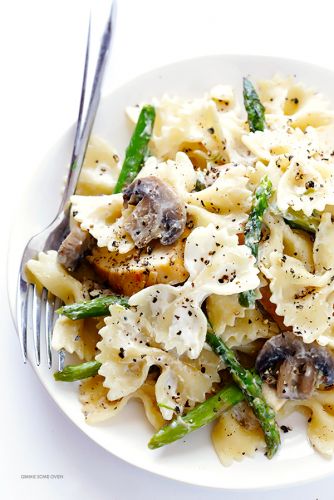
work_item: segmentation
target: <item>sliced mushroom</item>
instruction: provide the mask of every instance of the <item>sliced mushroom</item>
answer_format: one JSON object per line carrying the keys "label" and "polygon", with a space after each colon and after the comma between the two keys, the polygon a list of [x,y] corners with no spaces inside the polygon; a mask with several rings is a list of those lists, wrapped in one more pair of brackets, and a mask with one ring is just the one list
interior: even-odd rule
{"label": "sliced mushroom", "polygon": [[169,245],[174,243],[184,231],[186,222],[186,211],[184,205],[178,198],[174,190],[166,183],[154,176],[149,177],[139,178],[127,187],[123,193],[124,206],[133,205],[136,207],[128,218],[125,224],[125,229],[131,236],[138,248],[143,248],[151,241],[158,238],[163,245]]}
{"label": "sliced mushroom", "polygon": [[278,396],[285,399],[305,399],[311,396],[314,390],[318,388],[324,389],[334,385],[334,356],[325,348],[320,346],[316,343],[306,344],[301,339],[291,332],[286,332],[273,337],[266,342],[260,351],[257,357],[255,367],[262,379],[270,385],[276,386]]}
{"label": "sliced mushroom", "polygon": [[83,256],[91,247],[93,243],[94,239],[88,232],[81,229],[79,225],[75,225],[72,229],[68,235],[61,244],[58,251],[58,262],[64,266],[67,270],[72,271],[75,269],[79,261]]}
{"label": "sliced mushroom", "polygon": [[317,372],[311,359],[306,357],[296,358],[289,356],[281,365],[279,370],[277,382],[277,396],[284,399],[306,399],[314,390],[317,378]]}

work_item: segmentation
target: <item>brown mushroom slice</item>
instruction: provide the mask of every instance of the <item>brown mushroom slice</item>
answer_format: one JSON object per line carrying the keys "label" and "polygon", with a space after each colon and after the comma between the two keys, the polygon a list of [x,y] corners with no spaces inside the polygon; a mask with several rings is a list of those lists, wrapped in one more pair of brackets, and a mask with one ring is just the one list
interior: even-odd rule
{"label": "brown mushroom slice", "polygon": [[186,221],[186,211],[184,206],[177,196],[174,190],[166,183],[154,176],[150,176],[137,179],[126,188],[123,193],[124,206],[133,205],[136,207],[126,221],[124,226],[126,231],[130,234],[137,248],[143,248],[151,241],[157,239],[164,245],[170,245],[177,241],[185,229]]}
{"label": "brown mushroom slice", "polygon": [[306,357],[296,358],[289,356],[282,364],[279,370],[277,384],[277,397],[284,399],[307,399],[312,393],[315,387],[317,378],[317,373],[313,361],[309,358]]}
{"label": "brown mushroom slice", "polygon": [[334,385],[334,358],[330,351],[314,342],[311,344],[305,344],[302,339],[291,332],[286,332],[275,336],[265,342],[257,357],[255,367],[262,379],[272,386],[276,385],[278,396],[287,399],[305,399],[311,396],[314,390],[318,388],[327,388]]}
{"label": "brown mushroom slice", "polygon": [[309,349],[310,355],[314,363],[316,369],[321,376],[318,376],[318,385],[320,389],[325,389],[334,386],[334,358],[332,354],[329,350],[324,347],[320,347],[316,342],[309,344]]}
{"label": "brown mushroom slice", "polygon": [[91,247],[93,243],[94,239],[88,232],[81,229],[79,225],[75,225],[72,229],[68,235],[61,244],[58,251],[58,262],[64,266],[68,271],[73,271],[76,267],[79,261],[83,256]]}
{"label": "brown mushroom slice", "polygon": [[265,342],[257,357],[255,367],[260,375],[268,384],[272,385],[276,383],[277,379],[279,366],[289,356],[302,355],[305,350],[304,345],[300,338],[299,338],[291,332],[286,332],[272,337]]}

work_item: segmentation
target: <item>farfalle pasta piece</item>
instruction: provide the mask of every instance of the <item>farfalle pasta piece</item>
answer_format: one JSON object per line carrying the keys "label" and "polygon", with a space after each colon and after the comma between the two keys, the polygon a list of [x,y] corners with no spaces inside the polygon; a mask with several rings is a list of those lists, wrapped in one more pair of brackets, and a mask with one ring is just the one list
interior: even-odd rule
{"label": "farfalle pasta piece", "polygon": [[57,252],[53,250],[45,252],[40,252],[37,259],[30,259],[26,265],[26,269],[30,282],[35,283],[40,289],[44,287],[51,293],[62,300],[66,304],[83,301],[85,299],[81,282],[72,277],[57,261]]}
{"label": "farfalle pasta piece", "polygon": [[190,193],[187,198],[188,203],[202,207],[211,212],[221,214],[235,214],[248,212],[251,206],[251,191],[247,188],[248,179],[246,176],[246,170],[245,166],[232,164],[220,169],[218,178],[212,185],[203,190],[198,192]]}
{"label": "farfalle pasta piece", "polygon": [[151,287],[147,288],[130,298],[130,304],[138,306],[138,308],[143,314],[145,319],[152,324],[156,341],[162,344],[166,350],[173,350],[175,347],[179,355],[186,353],[192,359],[196,359],[203,348],[207,327],[207,319],[199,306],[206,296],[198,296],[198,289],[193,295],[191,288],[182,289],[168,285],[156,285]]}
{"label": "farfalle pasta piece", "polygon": [[82,229],[89,231],[92,236],[96,239],[98,247],[107,247],[110,252],[117,252],[123,254],[128,252],[134,248],[134,243],[129,235],[125,231],[124,226],[126,215],[131,209],[123,210],[123,199],[122,194],[115,194],[113,195],[91,196],[81,196],[75,195],[71,197],[72,209],[72,213],[75,220],[80,223]]}
{"label": "farfalle pasta piece", "polygon": [[227,326],[234,327],[236,320],[245,316],[246,308],[239,304],[239,294],[225,295],[219,295],[211,294],[206,301],[206,309],[209,321],[216,335],[222,336]]}
{"label": "farfalle pasta piece", "polygon": [[[331,255],[332,249],[326,247],[334,236],[334,225],[331,220],[330,214],[326,213],[322,215],[320,225],[314,243],[314,251],[315,273],[309,272],[303,263],[295,257],[287,256],[279,249],[270,253],[269,259],[270,263],[269,268],[264,265],[260,268],[270,281],[271,302],[275,304],[277,314],[284,317],[285,326],[291,326],[296,334],[301,335],[306,344],[316,340],[323,345],[334,345],[334,339],[332,330],[334,319],[332,314],[334,301],[334,267],[327,268],[327,251]],[[320,256],[318,251],[321,247]]]}
{"label": "farfalle pasta piece", "polygon": [[200,227],[193,230],[186,242],[184,259],[185,267],[189,273],[189,277],[183,286],[175,287],[168,285],[156,285],[143,290],[131,297],[129,301],[130,305],[135,306],[142,314],[143,318],[151,324],[157,342],[162,343],[167,351],[176,348],[179,355],[186,353],[190,358],[195,359],[199,356],[204,344],[207,327],[207,320],[201,308],[203,302],[210,294],[225,295],[231,295],[250,289],[255,289],[259,285],[258,270],[255,265],[255,260],[247,246],[238,244],[238,237],[234,235],[229,235],[226,229],[217,229],[211,224],[206,227]]}
{"label": "farfalle pasta piece", "polygon": [[[258,131],[242,136],[242,142],[257,159],[268,165],[272,159],[276,160],[278,158],[284,159],[284,155],[289,155],[308,146],[309,140],[307,142],[304,133],[299,130],[289,129],[289,133],[284,129],[281,128],[276,130],[265,129],[264,131]],[[277,172],[277,179],[280,175],[280,171]]]}
{"label": "farfalle pasta piece", "polygon": [[217,229],[211,224],[206,227],[196,228],[189,236],[186,241],[184,261],[190,276],[188,282],[183,286],[199,290],[200,295],[204,292],[209,294],[214,293],[225,295],[229,295],[257,287],[260,281],[257,276],[258,271],[255,265],[255,260],[251,254],[249,249],[244,245],[239,245],[238,236],[229,234],[227,230],[223,229]]}
{"label": "farfalle pasta piece", "polygon": [[320,273],[331,269],[334,264],[334,247],[333,243],[334,233],[334,226],[331,214],[329,213],[324,213],[321,218],[321,222],[314,242],[313,253],[313,259],[316,273]]}
{"label": "farfalle pasta piece", "polygon": [[168,160],[160,163],[156,157],[152,156],[147,159],[144,166],[137,176],[140,178],[150,176],[156,176],[171,186],[182,198],[186,196],[186,194],[194,189],[196,184],[196,173],[192,163],[186,154],[181,152],[177,152],[174,160]]}
{"label": "farfalle pasta piece", "polygon": [[284,251],[285,255],[297,258],[299,260],[304,264],[306,269],[310,272],[314,272],[313,244],[313,240],[312,236],[304,231],[292,230],[287,224],[283,223],[282,231],[283,237]]}
{"label": "farfalle pasta piece", "polygon": [[112,194],[120,172],[119,162],[119,158],[117,154],[110,146],[107,142],[96,136],[92,136],[89,142],[86,152],[84,161],[75,194],[88,196],[89,195]]}
{"label": "farfalle pasta piece", "polygon": [[97,345],[100,352],[95,358],[102,363],[99,374],[105,377],[104,386],[108,388],[108,399],[112,401],[125,397],[139,389],[145,383],[151,366],[158,366],[161,370],[155,386],[156,399],[164,419],[170,420],[175,412],[182,413],[185,405],[191,406],[204,400],[206,395],[211,389],[213,383],[219,381],[218,369],[219,363],[218,357],[211,356],[211,364],[206,358],[202,358],[207,370],[201,370],[200,360],[198,365],[179,358],[173,353],[168,353],[161,349],[154,341],[152,330],[153,326],[146,322],[141,321],[140,313],[132,310],[127,310],[120,306],[115,305],[110,307],[110,317],[105,318],[105,326],[99,332],[102,339]]}
{"label": "farfalle pasta piece", "polygon": [[207,299],[206,306],[209,320],[216,335],[220,336],[229,347],[235,347],[247,345],[255,340],[263,338],[268,338],[280,332],[276,324],[264,317],[262,313],[256,309],[246,309],[239,305],[238,295],[224,296],[212,295]]}
{"label": "farfalle pasta piece", "polygon": [[251,152],[243,140],[244,135],[246,131],[245,120],[239,117],[239,113],[237,114],[235,110],[228,112],[219,114],[219,119],[223,137],[224,137],[224,142],[225,154],[228,158],[228,162],[249,164],[253,159],[251,156]]}
{"label": "farfalle pasta piece", "polygon": [[259,96],[266,109],[266,118],[270,124],[278,124],[282,127],[283,120],[278,121],[277,118],[283,118],[289,121],[292,127],[299,128],[304,131],[308,126],[318,127],[332,123],[334,119],[333,113],[329,108],[329,102],[324,99],[323,95],[304,85],[296,82],[292,77],[284,78],[278,75],[272,79],[258,82]]}
{"label": "farfalle pasta piece", "polygon": [[[40,288],[45,287],[51,293],[62,300],[66,304],[82,301],[89,298],[83,289],[82,283],[70,275],[57,261],[57,251],[49,251],[46,253],[40,252],[37,260],[32,259],[28,261],[27,266],[28,275],[30,281],[37,284]],[[74,321],[66,317],[60,316],[55,323],[52,339],[52,347],[56,350],[66,349],[68,353],[76,353],[80,359],[91,360],[95,355],[95,348],[98,337],[95,319],[90,319]]]}
{"label": "farfalle pasta piece", "polygon": [[202,155],[207,156],[208,152],[223,161],[228,161],[228,157],[224,151],[224,147],[222,142],[224,139],[220,125],[218,112],[215,104],[212,100],[204,98],[185,101],[165,96],[160,100],[155,102],[156,110],[156,120],[151,143],[154,154],[160,158],[174,158],[177,152],[184,150],[195,160],[197,154],[201,157]]}
{"label": "farfalle pasta piece", "polygon": [[333,456],[334,452],[334,390],[328,391],[317,391],[312,398],[304,400],[288,400],[280,412],[284,416],[291,413],[296,410],[300,411],[307,415],[307,433],[312,446],[319,452],[328,458]]}
{"label": "farfalle pasta piece", "polygon": [[276,313],[284,317],[284,322],[286,326],[292,326],[296,333],[302,335],[305,342],[311,342],[324,334],[328,326],[328,322],[332,312],[333,303],[327,302],[333,291],[333,284],[332,282],[333,272],[326,272],[321,275],[315,275],[307,271],[302,263],[296,259],[282,254],[276,254],[271,257],[272,265],[267,276],[270,280],[270,288],[272,293],[271,300],[276,306]]}
{"label": "farfalle pasta piece", "polygon": [[79,399],[82,405],[82,411],[88,424],[94,424],[108,420],[117,415],[127,404],[132,399],[137,399],[142,402],[146,417],[153,427],[157,430],[163,425],[164,421],[160,411],[156,403],[154,384],[149,382],[144,383],[137,391],[117,401],[110,401],[107,397],[108,389],[103,384],[104,378],[98,375],[83,381],[80,385],[80,392]]}
{"label": "farfalle pasta piece", "polygon": [[247,170],[248,183],[248,187],[251,191],[253,194],[259,185],[264,177],[268,175],[268,171],[266,165],[260,161],[255,161],[253,165],[248,165]]}
{"label": "farfalle pasta piece", "polygon": [[205,227],[212,223],[217,228],[225,228],[232,235],[242,232],[244,224],[248,218],[248,214],[245,212],[230,213],[225,215],[213,213],[200,206],[189,204],[186,205],[188,218],[187,227],[191,229],[198,227]]}
{"label": "farfalle pasta piece", "polygon": [[233,417],[231,409],[221,415],[214,427],[212,433],[212,441],[217,454],[220,460],[224,466],[229,466],[235,461],[240,461],[247,456],[253,456],[257,450],[263,450],[265,447],[264,437],[261,428],[249,429],[245,428]]}
{"label": "farfalle pasta piece", "polygon": [[303,211],[308,217],[315,211],[323,211],[326,205],[334,205],[334,183],[333,164],[328,161],[323,161],[323,158],[309,158],[305,155],[295,155],[289,159],[289,164],[285,171],[281,176],[277,188],[277,202],[278,208],[284,212],[290,208],[296,211]]}
{"label": "farfalle pasta piece", "polygon": [[98,330],[97,326],[98,322],[95,318],[89,318],[82,320],[72,320],[64,316],[57,317],[54,327],[52,337],[52,348],[57,351],[64,349],[71,354],[76,354],[82,360],[89,361],[95,358],[96,351],[96,345],[99,339]]}
{"label": "farfalle pasta piece", "polygon": [[267,212],[264,217],[264,224],[268,232],[267,236],[260,242],[259,251],[259,262],[260,268],[264,273],[264,268],[271,267],[270,256],[272,252],[284,253],[286,255],[297,259],[304,264],[307,271],[314,273],[313,246],[312,236],[305,232],[293,230],[285,223],[282,215]]}
{"label": "farfalle pasta piece", "polygon": [[324,157],[330,158],[329,157],[333,156],[333,141],[334,127],[334,123],[329,124],[321,126],[317,128],[309,127],[306,130],[304,135],[308,143],[315,144],[317,150],[322,152]]}
{"label": "farfalle pasta piece", "polygon": [[267,276],[266,271],[270,268],[271,264],[271,255],[274,253],[283,253],[284,248],[283,235],[284,226],[285,224],[283,218],[279,215],[266,212],[263,218],[264,225],[267,229],[268,233],[266,237],[261,240],[259,246],[258,260],[260,269],[266,277]]}

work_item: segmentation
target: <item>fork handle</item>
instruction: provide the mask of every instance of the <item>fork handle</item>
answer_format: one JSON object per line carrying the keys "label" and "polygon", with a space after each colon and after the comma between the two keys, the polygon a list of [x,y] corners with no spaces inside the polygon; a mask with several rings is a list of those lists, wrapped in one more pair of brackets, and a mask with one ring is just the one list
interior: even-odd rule
{"label": "fork handle", "polygon": [[[63,197],[59,207],[58,214],[68,207],[68,202],[70,198],[75,192],[82,167],[87,147],[94,122],[101,95],[101,88],[109,51],[111,44],[114,31],[116,16],[116,0],[113,0],[110,12],[102,37],[91,90],[89,98],[86,98],[87,90],[87,76],[90,62],[89,61],[91,26],[91,17],[90,17],[88,33],[81,95],[71,162],[67,178]],[[86,113],[83,117],[85,107],[87,107]]]}

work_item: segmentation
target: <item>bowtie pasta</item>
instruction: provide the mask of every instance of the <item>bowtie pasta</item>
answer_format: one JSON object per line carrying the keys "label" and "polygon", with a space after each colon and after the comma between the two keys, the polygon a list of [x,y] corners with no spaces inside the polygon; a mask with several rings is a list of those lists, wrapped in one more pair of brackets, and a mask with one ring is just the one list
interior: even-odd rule
{"label": "bowtie pasta", "polygon": [[224,466],[267,447],[280,442],[275,423],[297,409],[308,417],[307,435],[315,449],[327,456],[334,454],[334,358],[331,350],[334,346],[334,113],[324,96],[290,77],[277,76],[257,83],[256,89],[244,78],[244,103],[240,102],[233,87],[219,84],[199,98],[187,99],[166,95],[152,100],[152,105],[128,107],[126,113],[135,128],[121,168],[119,154],[103,139],[91,137],[75,196],[71,197],[70,232],[58,250],[45,251],[27,263],[27,279],[44,288],[64,303],[54,327],[52,342],[54,350],[63,350],[79,359],[80,363],[55,374],[56,380],[81,380],[80,400],[87,423],[93,424],[113,418],[134,398],[142,402],[147,419],[157,432],[149,443],[151,447],[163,446],[216,419],[212,434],[213,445]]}

